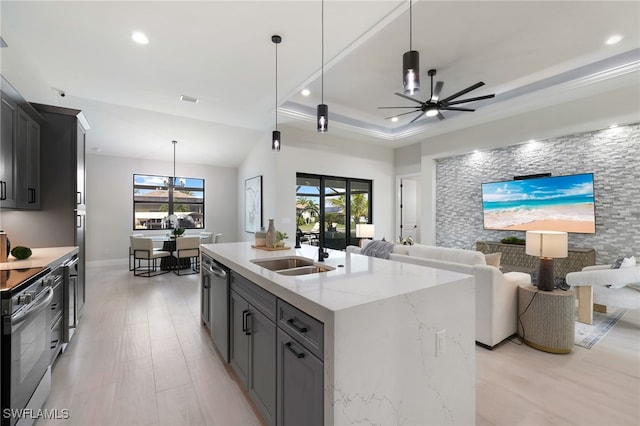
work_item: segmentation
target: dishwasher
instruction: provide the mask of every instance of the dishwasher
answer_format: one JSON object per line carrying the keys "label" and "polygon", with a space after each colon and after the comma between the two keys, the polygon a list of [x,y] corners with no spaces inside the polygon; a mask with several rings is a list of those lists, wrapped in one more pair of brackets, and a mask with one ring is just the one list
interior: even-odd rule
{"label": "dishwasher", "polygon": [[229,303],[230,269],[203,253],[202,255],[201,274],[201,309],[202,321],[204,325],[208,326],[214,344],[225,361],[229,363],[229,335],[228,331],[229,327]]}

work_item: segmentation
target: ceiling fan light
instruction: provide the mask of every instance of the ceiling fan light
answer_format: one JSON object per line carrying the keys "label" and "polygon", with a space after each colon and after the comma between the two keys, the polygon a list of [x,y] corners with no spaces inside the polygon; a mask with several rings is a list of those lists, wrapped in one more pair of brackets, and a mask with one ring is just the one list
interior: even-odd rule
{"label": "ceiling fan light", "polygon": [[420,80],[419,51],[411,50],[404,53],[403,58],[403,85],[405,94],[411,94],[411,95],[420,90]]}
{"label": "ceiling fan light", "polygon": [[426,109],[425,115],[428,117],[432,117],[437,115],[439,111],[438,108],[433,107],[435,108]]}
{"label": "ceiling fan light", "polygon": [[280,151],[281,143],[281,136],[280,131],[276,130],[275,129],[272,133],[272,150],[275,151]]}
{"label": "ceiling fan light", "polygon": [[319,104],[317,107],[317,132],[326,132],[328,129],[328,106],[325,104]]}

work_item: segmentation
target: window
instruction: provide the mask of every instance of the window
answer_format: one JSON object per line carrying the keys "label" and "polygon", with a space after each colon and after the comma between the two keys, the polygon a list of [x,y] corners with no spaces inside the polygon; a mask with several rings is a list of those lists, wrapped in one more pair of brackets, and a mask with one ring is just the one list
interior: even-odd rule
{"label": "window", "polygon": [[171,185],[172,178],[166,176],[144,175],[133,174],[133,199],[134,209],[133,230],[154,229],[193,228],[204,229],[204,179],[177,177],[173,178],[173,185]]}
{"label": "window", "polygon": [[355,225],[361,223],[372,223],[372,180],[335,177],[298,173],[296,185],[296,201],[297,223],[298,227],[312,244],[317,244],[319,239],[323,238],[325,247],[341,250],[345,249],[347,245],[358,245],[359,241],[355,234]]}

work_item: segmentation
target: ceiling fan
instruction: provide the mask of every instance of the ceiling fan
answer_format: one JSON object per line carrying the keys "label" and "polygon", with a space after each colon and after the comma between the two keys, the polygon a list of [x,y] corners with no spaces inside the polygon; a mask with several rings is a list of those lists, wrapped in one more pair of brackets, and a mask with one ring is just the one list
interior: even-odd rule
{"label": "ceiling fan", "polygon": [[416,112],[420,112],[416,117],[411,120],[409,124],[414,122],[420,118],[423,114],[429,117],[436,116],[442,121],[445,117],[440,111],[462,111],[471,112],[475,111],[474,109],[457,107],[455,105],[492,98],[496,95],[493,94],[476,97],[458,100],[455,99],[484,85],[484,82],[479,82],[444,99],[439,99],[444,83],[441,81],[436,82],[434,89],[433,78],[436,73],[436,69],[432,69],[427,72],[431,80],[431,95],[429,99],[423,102],[400,93],[394,93],[396,95],[412,101],[418,103],[418,106],[400,106],[378,107],[378,109],[410,108],[414,110],[384,118],[389,119]]}

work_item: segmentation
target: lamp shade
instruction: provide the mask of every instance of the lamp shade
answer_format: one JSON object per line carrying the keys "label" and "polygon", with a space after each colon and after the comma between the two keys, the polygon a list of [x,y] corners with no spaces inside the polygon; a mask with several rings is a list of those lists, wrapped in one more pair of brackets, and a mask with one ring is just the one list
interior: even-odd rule
{"label": "lamp shade", "polygon": [[551,231],[526,231],[526,254],[543,258],[566,258],[568,255],[568,236],[567,232]]}
{"label": "lamp shade", "polygon": [[375,228],[373,224],[356,224],[356,237],[359,238],[373,238],[375,231],[374,227]]}

